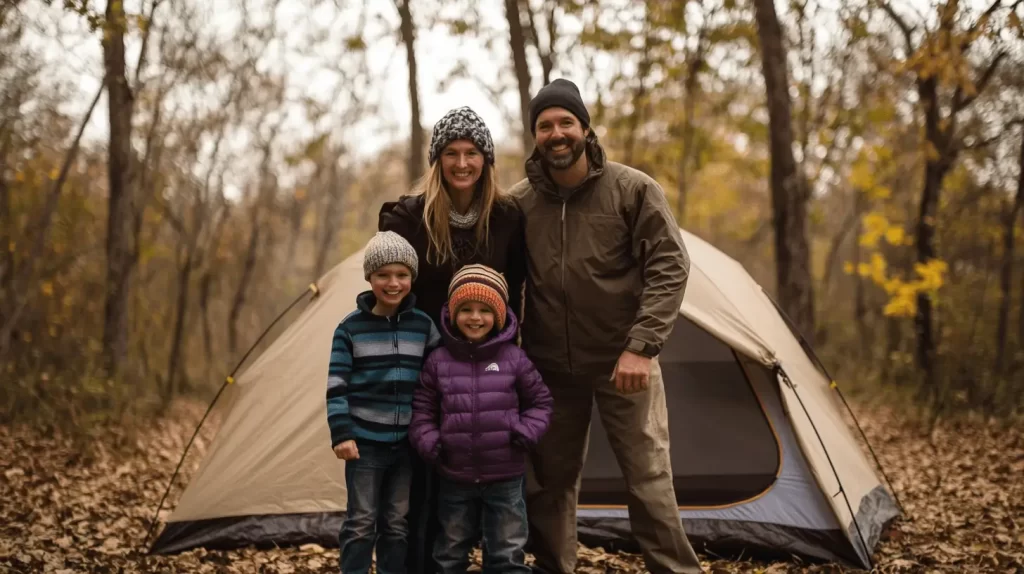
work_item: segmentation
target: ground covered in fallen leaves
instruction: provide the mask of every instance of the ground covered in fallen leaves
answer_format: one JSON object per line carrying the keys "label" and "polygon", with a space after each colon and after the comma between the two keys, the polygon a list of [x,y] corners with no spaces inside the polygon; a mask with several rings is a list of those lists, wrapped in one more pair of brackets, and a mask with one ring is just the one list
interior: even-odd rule
{"label": "ground covered in fallen leaves", "polygon": [[[177,412],[130,439],[115,431],[100,432],[87,444],[24,429],[0,428],[0,572],[255,572],[272,574],[337,572],[337,550],[312,545],[267,551],[245,550],[225,552],[198,550],[174,556],[147,556],[140,548],[154,511],[202,408],[183,405]],[[918,423],[901,420],[890,410],[864,407],[862,422],[911,518],[897,521],[878,547],[875,557],[877,572],[991,572],[1024,573],[1024,429],[977,421],[940,424],[928,435]],[[726,558],[702,554],[708,573],[751,572],[776,573],[851,571],[837,565],[811,565],[798,561],[764,563],[740,557]],[[579,572],[643,572],[639,556],[606,554],[599,549],[580,548]],[[185,475],[194,470],[212,434],[213,424],[202,433],[184,467]],[[172,504],[187,479],[184,475],[172,492]]]}

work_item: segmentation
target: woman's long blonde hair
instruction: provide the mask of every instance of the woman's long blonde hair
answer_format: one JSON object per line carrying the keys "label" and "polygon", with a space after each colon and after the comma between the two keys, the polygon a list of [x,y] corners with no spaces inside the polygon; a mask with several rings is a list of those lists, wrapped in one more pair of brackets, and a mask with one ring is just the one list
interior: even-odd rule
{"label": "woman's long blonde hair", "polygon": [[[455,259],[449,219],[449,214],[452,207],[452,200],[446,188],[442,172],[441,161],[436,161],[428,172],[420,181],[416,187],[416,192],[425,196],[425,204],[423,217],[428,237],[427,261],[432,264],[439,265]],[[479,216],[474,227],[478,250],[486,248],[489,240],[489,224],[491,212],[496,202],[503,203],[509,201],[508,197],[498,185],[494,167],[485,164],[476,186],[474,202],[479,201]]]}

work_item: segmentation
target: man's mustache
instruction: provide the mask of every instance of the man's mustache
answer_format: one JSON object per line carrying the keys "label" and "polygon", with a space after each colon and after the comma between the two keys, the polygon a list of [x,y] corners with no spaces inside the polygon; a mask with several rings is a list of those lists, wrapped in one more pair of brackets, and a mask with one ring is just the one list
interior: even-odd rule
{"label": "man's mustache", "polygon": [[564,145],[571,147],[573,142],[572,140],[563,137],[557,140],[553,140],[546,143],[545,148],[551,150],[555,147],[559,146]]}

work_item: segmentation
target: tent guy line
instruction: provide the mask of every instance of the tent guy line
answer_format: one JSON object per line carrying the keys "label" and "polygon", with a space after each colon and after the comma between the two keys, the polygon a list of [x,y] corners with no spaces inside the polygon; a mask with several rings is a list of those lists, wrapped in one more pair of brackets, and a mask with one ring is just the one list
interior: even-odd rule
{"label": "tent guy line", "polygon": [[219,389],[209,404],[205,412],[196,426],[174,470],[148,529],[147,534],[141,546],[143,551],[148,551],[148,545],[159,519],[159,515],[183,463],[194,441],[210,413],[227,387],[235,382],[235,375],[251,354],[279,321],[311,292],[310,302],[319,295],[320,291],[315,282],[311,283],[304,292],[300,295],[277,316],[260,335],[244,354],[223,382]]}

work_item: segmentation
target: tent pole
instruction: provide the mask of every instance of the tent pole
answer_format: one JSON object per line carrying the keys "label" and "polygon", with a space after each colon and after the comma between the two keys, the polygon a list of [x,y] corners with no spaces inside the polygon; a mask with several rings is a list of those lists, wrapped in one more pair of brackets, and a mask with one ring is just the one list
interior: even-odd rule
{"label": "tent pole", "polygon": [[808,355],[830,381],[830,387],[834,389],[854,423],[862,439],[867,446],[876,466],[884,479],[897,505],[902,513],[912,520],[912,516],[907,512],[900,499],[877,455],[852,409],[839,388],[837,383],[806,339],[792,323],[789,317],[771,296],[762,288],[762,292],[769,298],[790,329],[796,336]]}
{"label": "tent pole", "polygon": [[153,517],[142,545],[143,549],[147,547],[159,520],[159,513],[165,503],[170,491],[188,453],[203,424],[223,393],[227,386],[235,382],[234,377],[251,354],[278,322],[311,292],[314,299],[319,295],[319,289],[315,283],[311,283],[308,288],[271,322],[241,358],[224,381],[197,425],[181,456]]}
{"label": "tent pole", "polygon": [[788,376],[780,364],[777,362],[775,368],[777,377],[781,377],[792,390],[814,431],[822,447],[824,453],[839,486],[839,491],[843,496],[845,502],[865,551],[868,564],[868,570],[874,569],[874,564],[871,558],[872,550],[867,544],[859,525],[856,514],[853,510],[849,500],[830,455],[820,434],[799,394],[796,389],[796,386]]}

